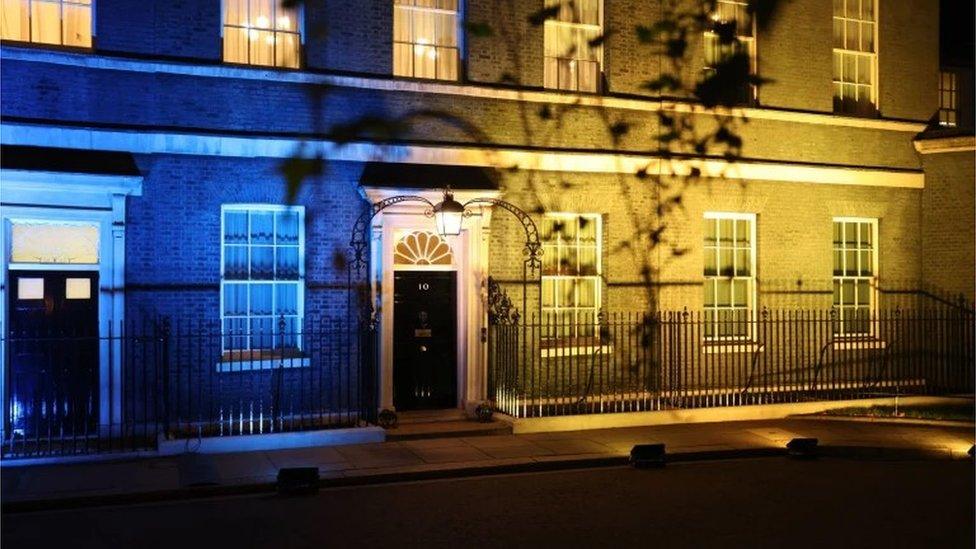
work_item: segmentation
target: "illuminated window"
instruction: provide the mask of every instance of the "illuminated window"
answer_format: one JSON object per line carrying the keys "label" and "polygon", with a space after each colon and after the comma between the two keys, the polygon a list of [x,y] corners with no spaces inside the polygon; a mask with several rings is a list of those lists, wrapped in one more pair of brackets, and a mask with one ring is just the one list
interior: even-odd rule
{"label": "illuminated window", "polygon": [[593,336],[601,301],[601,217],[597,214],[553,213],[543,216],[541,228],[541,239],[543,248],[541,289],[542,293],[542,312],[550,322],[558,325],[552,336],[560,337]]}
{"label": "illuminated window", "polygon": [[704,290],[705,338],[718,340],[743,339],[751,337],[751,324],[755,311],[756,219],[754,214],[728,213],[709,213],[704,214]]}
{"label": "illuminated window", "polygon": [[92,0],[2,0],[2,32],[0,38],[7,40],[77,47],[90,48],[92,44]]}
{"label": "illuminated window", "polygon": [[[304,260],[304,209],[300,207],[264,206],[224,206],[222,213],[222,250],[221,307],[225,351],[256,351],[276,349],[296,349],[301,345],[297,335],[302,325]],[[284,325],[283,331],[279,324],[283,319]]]}
{"label": "illuminated window", "polygon": [[10,228],[11,241],[10,256],[10,263],[33,264],[80,264],[93,265],[99,263],[100,229],[96,223],[82,223],[31,221],[12,221]]}
{"label": "illuminated window", "polygon": [[[755,24],[753,16],[748,10],[748,2],[744,0],[718,0],[711,18],[716,23],[726,24],[735,23],[736,35],[736,41],[728,44],[722,44],[717,34],[711,30],[704,32],[704,70],[708,73],[715,72],[715,66],[728,60],[733,56],[741,52],[748,56],[750,73],[755,75],[757,71],[755,32]],[[747,102],[755,99],[756,87],[747,83],[742,92],[742,101]]]}
{"label": "illuminated window", "polygon": [[877,97],[876,89],[877,69],[876,38],[877,34],[876,15],[876,0],[833,0],[833,79],[834,111],[839,113],[862,114],[872,114],[876,113]]}
{"label": "illuminated window", "polygon": [[292,68],[300,67],[301,30],[300,13],[297,9],[283,7],[278,0],[223,0],[223,61],[231,63]]}
{"label": "illuminated window", "polygon": [[957,77],[956,73],[944,71],[940,73],[940,96],[939,125],[947,127],[955,127],[957,124],[957,100],[958,94],[957,81]]}
{"label": "illuminated window", "polygon": [[448,80],[456,80],[458,76],[459,49],[458,44],[458,0],[394,0],[394,74],[398,76]]}
{"label": "illuminated window", "polygon": [[837,314],[833,332],[839,335],[863,335],[871,332],[870,321],[876,306],[877,268],[877,242],[878,228],[877,219],[838,218],[833,220],[833,306]]}
{"label": "illuminated window", "polygon": [[555,17],[546,20],[544,26],[544,85],[548,88],[577,91],[598,92],[601,72],[602,54],[602,0],[545,0],[546,7],[561,6]]}

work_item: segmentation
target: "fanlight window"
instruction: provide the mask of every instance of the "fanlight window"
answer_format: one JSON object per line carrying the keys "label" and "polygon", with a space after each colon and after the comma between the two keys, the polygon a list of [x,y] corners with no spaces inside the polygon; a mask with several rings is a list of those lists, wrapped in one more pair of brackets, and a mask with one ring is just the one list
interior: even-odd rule
{"label": "fanlight window", "polygon": [[448,243],[440,236],[435,233],[427,231],[413,231],[400,238],[394,249],[394,264],[399,265],[451,265],[453,261],[453,253]]}

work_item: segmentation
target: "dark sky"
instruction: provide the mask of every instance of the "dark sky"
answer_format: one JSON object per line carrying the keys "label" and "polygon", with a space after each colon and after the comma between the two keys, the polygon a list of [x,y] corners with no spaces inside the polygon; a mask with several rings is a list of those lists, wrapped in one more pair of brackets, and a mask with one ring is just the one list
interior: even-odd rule
{"label": "dark sky", "polygon": [[941,60],[943,65],[962,65],[972,67],[974,63],[974,20],[974,7],[976,0],[940,0],[941,10]]}

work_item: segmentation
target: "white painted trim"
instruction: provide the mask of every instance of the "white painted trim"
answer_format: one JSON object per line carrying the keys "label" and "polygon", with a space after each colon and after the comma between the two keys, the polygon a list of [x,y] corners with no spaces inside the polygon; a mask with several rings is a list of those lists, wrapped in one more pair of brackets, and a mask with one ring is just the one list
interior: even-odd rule
{"label": "white painted trim", "polygon": [[887,345],[886,341],[875,339],[864,339],[863,335],[859,340],[856,335],[852,335],[850,339],[846,340],[842,337],[832,341],[831,344],[834,350],[869,350],[886,349]]}
{"label": "white painted trim", "polygon": [[854,400],[808,402],[691,409],[676,409],[649,411],[591,414],[534,418],[514,418],[500,413],[495,416],[511,424],[514,434],[572,431],[677,424],[781,419],[796,415],[821,413],[828,410],[852,407],[868,407],[878,405],[920,405],[957,403],[959,398],[918,396],[899,397],[895,396]]}
{"label": "white painted trim", "polygon": [[702,354],[724,354],[747,353],[752,354],[757,352],[764,351],[764,345],[747,340],[738,343],[726,340],[707,340],[702,347]]}
{"label": "white painted trim", "polygon": [[976,152],[976,136],[969,135],[967,136],[958,136],[927,139],[918,139],[913,142],[914,148],[921,154],[932,154],[962,152]]}
{"label": "white painted trim", "polygon": [[602,354],[607,355],[613,352],[613,345],[600,345],[598,346],[560,346],[544,348],[540,349],[540,355],[541,359]]}
{"label": "white painted trim", "polygon": [[0,125],[0,144],[12,145],[51,146],[96,150],[123,150],[136,154],[182,154],[208,156],[289,158],[295,155],[319,155],[326,160],[359,162],[380,161],[397,163],[462,166],[586,173],[621,173],[634,174],[640,171],[686,176],[696,167],[704,177],[738,180],[755,180],[915,189],[924,188],[924,175],[921,171],[797,164],[785,162],[762,162],[745,160],[733,163],[718,159],[662,160],[651,155],[573,152],[546,152],[523,149],[488,149],[476,146],[384,145],[363,142],[341,145],[325,140],[255,137],[60,127],[8,123]]}
{"label": "white painted trim", "polygon": [[[306,287],[305,256],[305,207],[300,205],[290,205],[259,203],[226,203],[221,205],[220,216],[220,268],[219,313],[221,332],[221,349],[227,351],[223,347],[225,339],[223,335],[225,317],[224,312],[224,292],[225,284],[270,284],[297,283],[297,305],[298,333],[296,338],[299,351],[303,348],[303,339],[302,335],[305,316],[305,291]],[[260,211],[276,213],[281,212],[296,212],[299,218],[298,237],[298,259],[299,277],[297,281],[272,279],[268,280],[247,279],[237,280],[226,280],[224,276],[225,260],[225,218],[228,211],[249,213],[253,211]],[[236,319],[247,318],[249,325],[251,319],[256,318],[249,314],[245,317],[231,317]],[[219,365],[216,371],[232,371],[221,369]],[[262,361],[252,361],[259,366]],[[272,297],[272,309],[276,303]],[[261,367],[253,367],[252,369],[268,369]],[[249,252],[248,259],[250,261],[250,244],[248,246]],[[250,301],[250,288],[247,295]],[[273,248],[277,248],[277,244],[273,244]],[[248,228],[250,232],[250,220]]]}
{"label": "white painted trim", "polygon": [[160,438],[157,456],[176,455],[191,451],[202,454],[215,454],[233,452],[276,450],[291,448],[302,448],[385,442],[385,430],[378,426],[338,429],[327,429],[315,431],[306,431],[241,435],[168,440]]}
{"label": "white painted trim", "polygon": [[310,358],[295,357],[294,358],[256,360],[234,360],[218,362],[215,368],[216,372],[227,373],[231,373],[264,370],[272,370],[280,368],[287,369],[310,367]]}
{"label": "white painted trim", "polygon": [[[456,272],[457,338],[456,358],[457,372],[457,404],[459,408],[485,400],[485,386],[486,371],[481,333],[486,324],[487,316],[484,293],[488,272],[488,255],[484,242],[490,222],[492,208],[488,205],[477,205],[468,208],[472,215],[465,217],[461,234],[446,238],[454,253],[454,264],[447,270]],[[399,269],[392,263],[396,231],[408,229],[434,229],[434,220],[424,215],[428,206],[421,202],[403,202],[384,209],[374,217],[371,223],[371,294],[375,309],[379,312],[380,337],[378,362],[380,366],[380,408],[393,409],[393,308],[394,272]],[[451,183],[446,181],[431,181],[431,189],[388,188],[364,187],[361,191],[368,202],[375,203],[392,196],[403,195],[421,196],[435,204],[444,198],[438,187]],[[497,198],[500,191],[487,190],[454,190],[454,199],[463,203],[474,198]]]}
{"label": "white painted trim", "polygon": [[[1,170],[0,175],[0,255],[0,304],[0,328],[7,329],[7,280],[10,269],[39,270],[45,268],[53,270],[99,270],[99,333],[101,338],[99,380],[99,420],[102,425],[119,425],[121,418],[121,341],[109,341],[109,330],[124,320],[125,254],[125,198],[129,195],[138,196],[142,194],[142,177],[16,170]],[[10,250],[9,226],[11,221],[23,219],[76,222],[83,221],[96,223],[100,226],[99,265],[67,265],[9,264]],[[6,374],[0,376],[0,400],[6,404]],[[5,344],[0,346],[0,364],[4,364]]]}
{"label": "white painted trim", "polygon": [[615,97],[559,91],[538,91],[445,82],[416,81],[385,78],[326,75],[292,70],[273,70],[257,67],[194,64],[183,62],[138,60],[69,52],[42,50],[5,45],[0,48],[0,58],[96,69],[220,78],[228,78],[323,85],[347,88],[436,94],[524,102],[599,107],[651,113],[662,111],[681,113],[716,114],[759,120],[774,120],[794,123],[823,125],[915,133],[923,131],[927,125],[921,121],[870,119],[834,114],[750,107],[718,110],[708,109],[700,105],[672,100]]}

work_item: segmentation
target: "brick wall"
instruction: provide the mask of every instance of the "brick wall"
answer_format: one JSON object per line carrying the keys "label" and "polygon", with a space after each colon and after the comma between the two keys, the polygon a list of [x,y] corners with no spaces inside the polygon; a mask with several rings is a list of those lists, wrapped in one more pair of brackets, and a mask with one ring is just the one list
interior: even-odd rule
{"label": "brick wall", "polygon": [[136,0],[109,0],[97,2],[95,13],[95,50],[105,52],[200,60],[219,61],[222,55],[221,28],[221,0],[175,0],[164,2],[148,2]]}
{"label": "brick wall", "polygon": [[306,29],[305,57],[308,68],[357,74],[392,75],[393,2],[388,0],[357,0],[352,4],[346,0],[308,0],[305,11]]}
{"label": "brick wall", "polygon": [[929,154],[923,157],[926,175],[926,187],[922,194],[922,244],[923,254],[920,259],[923,277],[927,286],[953,296],[964,295],[971,303],[974,299],[974,286],[976,282],[976,220],[973,215],[976,210],[976,176],[972,151],[955,153]]}
{"label": "brick wall", "polygon": [[[193,321],[213,321],[219,318],[220,250],[221,205],[236,203],[284,204],[286,199],[277,160],[158,155],[139,157],[139,165],[145,176],[142,196],[128,199],[126,247],[127,318],[138,319],[146,316],[165,315]],[[306,318],[325,316],[341,318],[346,313],[348,273],[336,260],[336,253],[346,254],[352,227],[363,206],[356,190],[361,165],[349,163],[332,163],[323,176],[308,181],[295,203],[305,206]]]}
{"label": "brick wall", "polygon": [[[666,227],[662,244],[652,247],[647,239],[634,236],[655,222],[653,180],[593,174],[560,174],[539,172],[506,175],[506,199],[531,212],[546,211],[600,213],[603,220],[603,307],[609,311],[641,311],[649,305],[651,293],[643,273],[645,268],[658,269],[659,302],[662,309],[702,308],[703,216],[705,211],[755,213],[757,217],[757,276],[759,307],[829,309],[832,303],[832,223],[834,217],[863,217],[879,219],[879,276],[883,307],[908,306],[916,303],[910,293],[920,287],[922,242],[919,208],[923,191],[861,187],[751,181],[747,182],[717,181],[697,183],[683,193],[682,208],[659,219]],[[520,306],[521,249],[525,239],[519,224],[501,211],[493,216],[490,249],[491,275],[508,283],[505,288]],[[957,244],[946,242],[947,249]]]}

